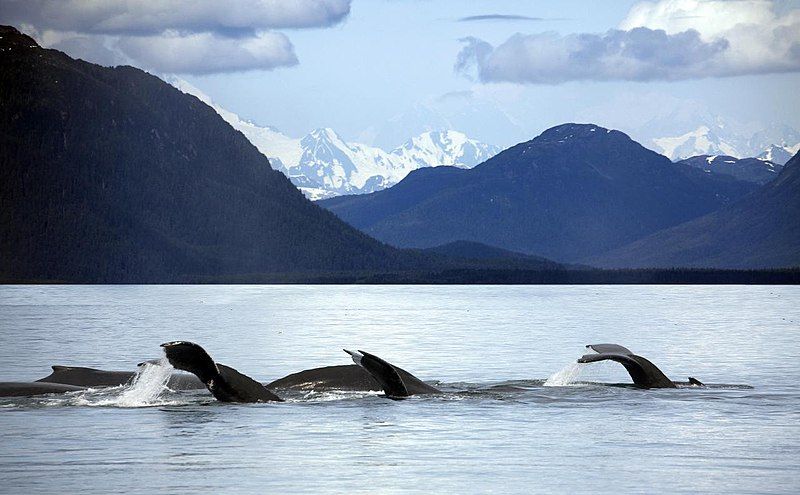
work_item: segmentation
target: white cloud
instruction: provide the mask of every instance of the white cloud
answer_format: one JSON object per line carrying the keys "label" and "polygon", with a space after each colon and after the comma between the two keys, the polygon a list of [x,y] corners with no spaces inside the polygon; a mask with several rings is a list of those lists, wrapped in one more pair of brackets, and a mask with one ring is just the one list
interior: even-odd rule
{"label": "white cloud", "polygon": [[276,67],[296,65],[297,61],[292,44],[286,36],[280,33],[266,32],[245,39],[227,38],[210,33],[199,33],[182,36],[172,31],[159,36],[126,37],[120,40],[117,45],[126,55],[149,68],[163,73],[200,74],[240,71],[258,69],[271,69]]}
{"label": "white cloud", "polygon": [[517,34],[495,47],[480,39],[467,38],[454,66],[458,72],[470,74],[473,70],[480,81],[552,84],[575,80],[672,80],[768,73],[800,71],[800,10],[793,10],[781,15],[776,14],[773,3],[765,0],[722,1],[718,0],[664,0],[657,2],[642,2],[633,6],[618,28],[599,35],[590,33],[563,35],[555,33]]}
{"label": "white cloud", "polygon": [[0,21],[15,24],[45,46],[62,50],[73,56],[104,65],[127,63],[153,71],[189,74],[203,74],[255,70],[268,70],[297,64],[298,60],[291,42],[286,35],[272,30],[327,27],[341,22],[349,15],[351,0],[35,0],[0,0]]}
{"label": "white cloud", "polygon": [[350,12],[350,0],[115,0],[2,0],[3,17],[13,22],[28,22],[42,29],[102,34],[157,34],[169,29],[192,32],[249,32],[266,29],[325,27],[342,21]]}

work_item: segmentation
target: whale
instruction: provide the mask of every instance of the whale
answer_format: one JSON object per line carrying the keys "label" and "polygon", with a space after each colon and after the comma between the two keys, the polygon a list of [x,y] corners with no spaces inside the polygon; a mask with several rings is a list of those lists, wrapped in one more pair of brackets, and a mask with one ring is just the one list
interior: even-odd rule
{"label": "whale", "polygon": [[363,368],[354,364],[349,365],[342,365],[328,366],[310,369],[294,373],[265,384],[265,387],[271,390],[282,390],[311,391],[319,392],[330,391],[382,391],[381,385]]}
{"label": "whale", "polygon": [[85,390],[85,387],[67,384],[40,382],[0,382],[0,397],[18,397],[33,396],[49,394],[60,394],[70,392]]}
{"label": "whale", "polygon": [[380,386],[387,398],[394,399],[400,399],[414,395],[435,394],[441,393],[440,390],[424,382],[408,372],[388,362],[377,356],[361,350],[354,351],[343,349],[349,355],[356,364],[368,372],[371,376]]}
{"label": "whale", "polygon": [[264,385],[232,368],[215,362],[205,350],[198,344],[186,341],[174,341],[161,344],[168,360],[174,368],[192,373],[199,379],[218,401],[225,402],[254,403],[259,402],[280,402],[284,401],[279,396],[267,389]]}
{"label": "whale", "polygon": [[[57,383],[79,386],[89,388],[112,387],[130,384],[136,375],[136,371],[112,371],[83,367],[73,366],[53,365],[51,374],[36,381],[38,382]],[[172,373],[166,385],[173,390],[183,390],[202,389],[206,386],[195,376],[187,373]],[[158,364],[157,360],[145,362]],[[139,363],[140,367],[146,363]]]}
{"label": "whale", "polygon": [[703,386],[702,382],[690,376],[688,382],[675,382],[668,378],[660,369],[647,359],[634,353],[621,345],[613,344],[590,344],[585,347],[595,352],[583,355],[576,362],[581,363],[590,363],[608,360],[622,364],[632,379],[635,386],[646,389],[657,388],[675,388],[682,385]]}

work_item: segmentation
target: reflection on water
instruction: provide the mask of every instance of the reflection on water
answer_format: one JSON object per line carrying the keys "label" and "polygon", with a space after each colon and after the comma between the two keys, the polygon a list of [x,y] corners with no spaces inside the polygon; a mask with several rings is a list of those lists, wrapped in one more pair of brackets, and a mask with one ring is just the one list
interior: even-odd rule
{"label": "reflection on water", "polygon": [[[161,356],[160,342],[183,339],[201,342],[217,360],[263,381],[314,366],[349,363],[341,348],[351,346],[373,352],[427,380],[436,380],[444,395],[391,401],[377,393],[280,391],[286,403],[246,405],[220,404],[204,390],[174,392],[164,387],[169,366],[147,366],[133,385],[30,398],[0,399],[0,486],[9,493],[198,493],[307,492],[453,493],[652,492],[718,493],[725,492],[794,493],[800,484],[800,394],[793,379],[800,371],[795,350],[800,336],[800,290],[795,287],[162,287],[25,287],[0,287],[1,380],[32,380],[46,375],[53,363],[113,369],[135,369],[136,363]],[[617,342],[652,360],[674,380],[692,375],[713,386],[645,391],[633,388],[622,366],[610,362],[576,365],[586,343]]]}

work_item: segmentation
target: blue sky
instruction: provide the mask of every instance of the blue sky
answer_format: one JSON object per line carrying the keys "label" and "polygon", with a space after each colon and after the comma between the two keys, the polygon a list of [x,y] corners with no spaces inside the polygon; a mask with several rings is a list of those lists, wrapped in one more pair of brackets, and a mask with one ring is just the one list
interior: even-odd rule
{"label": "blue sky", "polygon": [[[159,74],[176,72],[224,107],[258,123],[274,126],[295,137],[317,127],[333,127],[345,138],[386,144],[436,123],[442,115],[477,138],[503,146],[534,136],[547,127],[566,121],[588,121],[629,131],[666,122],[676,124],[665,134],[718,115],[749,127],[777,123],[800,128],[800,1],[732,0],[589,1],[389,0],[245,0],[229,2],[225,11],[204,2],[151,1],[134,10],[135,2],[108,1],[117,8],[113,15],[81,2],[61,4],[48,0],[1,0],[3,21],[23,27],[42,43],[100,63],[130,63]],[[620,46],[636,48],[635,60],[621,51]],[[453,70],[461,56],[463,71]],[[166,8],[156,12],[152,4],[164,4]]]}

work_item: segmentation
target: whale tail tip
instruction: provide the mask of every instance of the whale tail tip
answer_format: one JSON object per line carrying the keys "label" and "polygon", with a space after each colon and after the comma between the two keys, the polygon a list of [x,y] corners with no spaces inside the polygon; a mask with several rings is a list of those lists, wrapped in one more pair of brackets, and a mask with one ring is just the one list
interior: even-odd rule
{"label": "whale tail tip", "polygon": [[699,386],[704,386],[704,384],[695,378],[690,376],[688,380],[690,385]]}
{"label": "whale tail tip", "polygon": [[167,359],[174,368],[195,374],[202,382],[206,383],[218,375],[219,371],[216,364],[207,352],[199,345],[191,342],[183,341],[174,341],[161,344],[164,349]]}

